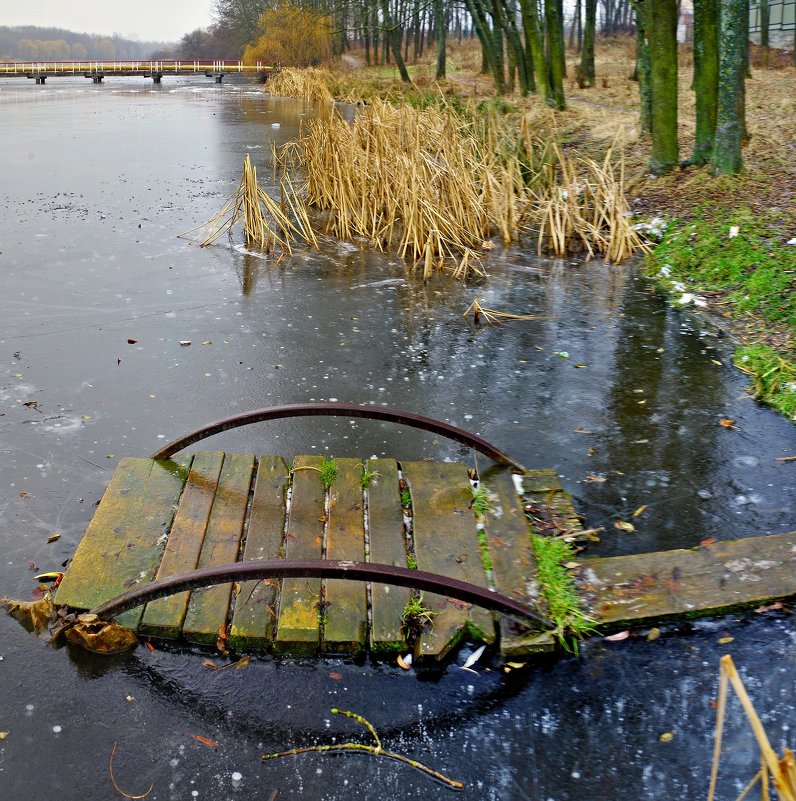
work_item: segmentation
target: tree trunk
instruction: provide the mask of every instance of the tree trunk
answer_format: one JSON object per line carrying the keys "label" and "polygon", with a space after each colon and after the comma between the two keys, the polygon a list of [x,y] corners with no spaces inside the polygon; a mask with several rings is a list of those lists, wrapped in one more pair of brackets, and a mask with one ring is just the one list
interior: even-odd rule
{"label": "tree trunk", "polygon": [[585,0],[585,22],[583,43],[580,66],[585,84],[590,87],[593,87],[595,82],[595,41],[597,0]]}
{"label": "tree trunk", "polygon": [[564,34],[564,0],[557,0],[558,35],[559,41],[559,46],[558,50],[561,63],[561,73],[564,78],[567,77],[566,54],[566,42]]}
{"label": "tree trunk", "polygon": [[641,137],[650,134],[652,130],[652,102],[651,69],[649,37],[649,0],[638,0],[636,5],[637,45],[637,64],[636,69],[639,86],[640,104],[639,130]]}
{"label": "tree trunk", "polygon": [[759,0],[760,41],[761,50],[762,50],[763,65],[768,69],[770,58],[769,31],[769,25],[770,17],[768,0]]}
{"label": "tree trunk", "polygon": [[465,4],[471,16],[475,30],[481,43],[483,59],[493,76],[496,92],[499,96],[505,93],[505,79],[502,62],[502,51],[498,59],[492,33],[484,10],[481,4],[481,0],[465,0]]}
{"label": "tree trunk", "polygon": [[548,51],[548,68],[550,79],[550,88],[551,92],[548,98],[548,104],[558,110],[562,110],[566,107],[563,86],[563,70],[562,66],[563,54],[563,42],[562,23],[558,8],[558,0],[544,0],[545,15]]}
{"label": "tree trunk", "polygon": [[397,67],[402,81],[406,83],[411,83],[411,79],[406,68],[405,62],[401,52],[402,42],[402,31],[400,23],[391,17],[389,9],[388,0],[381,0],[382,11],[385,30],[396,66]]}
{"label": "tree trunk", "polygon": [[523,28],[526,42],[526,50],[530,49],[530,58],[529,73],[531,70],[531,66],[536,89],[539,93],[540,98],[543,102],[547,103],[551,93],[549,75],[545,58],[544,41],[538,10],[537,0],[520,0],[520,4]]}
{"label": "tree trunk", "polygon": [[677,58],[677,5],[676,0],[647,0],[649,11],[649,34],[651,67],[652,121],[652,151],[649,166],[654,174],[663,174],[677,165],[678,159],[677,103],[678,91]]}
{"label": "tree trunk", "polygon": [[446,28],[444,0],[434,0],[434,11],[437,41],[436,80],[440,80],[446,78]]}
{"label": "tree trunk", "polygon": [[696,128],[694,150],[691,163],[699,165],[707,164],[711,157],[715,133],[718,98],[718,79],[719,63],[718,48],[719,8],[720,0],[694,0],[694,66],[693,89],[695,93],[696,109]]}
{"label": "tree trunk", "polygon": [[568,48],[573,51],[576,47],[576,43],[579,43],[579,36],[581,12],[581,6],[582,0],[576,0],[576,4],[573,13],[571,26],[569,35]]}
{"label": "tree trunk", "polygon": [[744,44],[748,39],[748,30],[743,0],[721,0],[720,7],[718,97],[717,122],[712,160],[713,174],[738,174],[742,168],[742,154],[741,150],[744,127],[742,118],[743,110],[742,101],[745,76],[744,67]]}

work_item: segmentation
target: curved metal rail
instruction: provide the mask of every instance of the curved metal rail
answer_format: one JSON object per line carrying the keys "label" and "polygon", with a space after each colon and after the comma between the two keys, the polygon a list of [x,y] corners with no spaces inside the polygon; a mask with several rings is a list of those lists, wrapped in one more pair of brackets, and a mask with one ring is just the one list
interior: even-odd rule
{"label": "curved metal rail", "polygon": [[485,455],[496,462],[522,472],[527,470],[520,463],[480,437],[446,423],[425,416],[390,408],[363,406],[347,403],[309,403],[278,406],[246,412],[208,424],[168,444],[152,455],[152,459],[166,459],[183,449],[201,440],[222,432],[246,425],[278,419],[297,417],[336,416],[363,418],[402,424],[437,434],[461,443]]}
{"label": "curved metal rail", "polygon": [[444,595],[509,615],[532,620],[548,629],[554,628],[539,612],[516,600],[485,588],[442,575],[383,564],[340,560],[263,560],[221,564],[173,575],[129,591],[99,605],[91,611],[103,618],[109,618],[148,602],[184,591],[230,582],[271,578],[319,578],[370,581],[412,588]]}

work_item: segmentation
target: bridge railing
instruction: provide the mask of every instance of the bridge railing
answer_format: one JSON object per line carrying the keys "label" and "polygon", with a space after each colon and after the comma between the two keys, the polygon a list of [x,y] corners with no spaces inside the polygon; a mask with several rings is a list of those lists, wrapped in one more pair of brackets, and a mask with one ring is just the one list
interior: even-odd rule
{"label": "bridge railing", "polygon": [[218,60],[140,60],[136,61],[40,61],[0,62],[0,76],[45,75],[62,74],[60,75],[133,74],[150,75],[154,73],[163,75],[172,74],[207,74],[255,73],[273,69],[274,65],[260,61],[253,64],[246,64],[242,61]]}

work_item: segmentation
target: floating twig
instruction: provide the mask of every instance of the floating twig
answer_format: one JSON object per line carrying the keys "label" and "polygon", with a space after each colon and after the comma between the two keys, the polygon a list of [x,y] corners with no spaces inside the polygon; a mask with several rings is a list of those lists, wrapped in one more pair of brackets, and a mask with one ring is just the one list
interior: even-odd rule
{"label": "floating twig", "polygon": [[142,799],[147,797],[154,790],[154,784],[151,784],[147,791],[142,794],[130,794],[124,791],[118,786],[113,773],[113,761],[117,748],[117,742],[114,742],[109,761],[108,770],[114,788],[119,794],[128,799]]}
{"label": "floating twig", "polygon": [[289,756],[293,756],[308,753],[342,753],[351,752],[366,753],[376,757],[383,757],[401,762],[439,781],[454,790],[462,790],[465,785],[461,782],[450,778],[418,762],[403,755],[383,749],[381,741],[372,724],[363,717],[350,711],[332,708],[330,713],[344,716],[356,721],[368,729],[376,744],[372,745],[353,742],[331,745],[308,746],[270,754],[266,754],[262,756],[263,761]]}

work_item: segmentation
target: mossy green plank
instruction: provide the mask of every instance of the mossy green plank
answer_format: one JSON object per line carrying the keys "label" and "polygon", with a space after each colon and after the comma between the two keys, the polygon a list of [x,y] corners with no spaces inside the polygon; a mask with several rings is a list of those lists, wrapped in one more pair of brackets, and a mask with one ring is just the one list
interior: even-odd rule
{"label": "mossy green plank", "polygon": [[[323,461],[321,457],[307,456],[297,456],[294,461],[291,503],[288,519],[284,556],[288,559],[323,559],[324,514],[325,494],[318,468]],[[321,579],[286,579],[282,582],[276,632],[273,649],[279,653],[309,654],[317,652],[320,641],[320,601]]]}
{"label": "mossy green plank", "polygon": [[673,617],[692,617],[729,611],[733,609],[759,605],[796,595],[796,532],[717,542],[694,550],[680,549],[627,556],[584,559],[577,574],[580,593],[598,624],[606,624],[613,627],[646,624]]}
{"label": "mossy green plank", "polygon": [[[368,504],[368,537],[371,562],[401,567],[407,566],[403,511],[401,506],[397,461],[390,459],[370,459],[367,464],[368,470],[376,474],[367,488]],[[411,596],[410,589],[374,582],[371,587],[371,622],[370,647],[374,653],[393,653],[407,647],[402,627],[401,616]]]}
{"label": "mossy green plank", "polygon": [[[362,486],[363,464],[359,459],[341,458],[336,460],[337,468],[336,477],[329,490],[330,495],[326,543],[326,559],[365,561],[364,496]],[[325,617],[323,631],[322,650],[329,653],[358,653],[365,649],[367,630],[367,588],[365,582],[333,579],[325,581]]]}
{"label": "mossy green plank", "polygon": [[[286,496],[289,479],[288,467],[281,456],[260,456],[244,546],[243,561],[272,560],[279,558],[285,529]],[[275,607],[279,581],[275,579],[243,582],[236,597],[230,631],[230,644],[237,649],[255,648],[265,649],[271,646],[276,616]]]}
{"label": "mossy green plank", "polygon": [[[196,568],[198,563],[225,455],[220,452],[204,452],[195,454],[156,577],[160,579]],[[139,629],[139,633],[165,638],[176,638],[180,636],[188,605],[190,593],[188,591],[150,602],[145,608]]]}
{"label": "mossy green plank", "polygon": [[[197,566],[199,568],[237,561],[249,497],[254,467],[254,456],[250,454],[226,454]],[[183,636],[191,642],[204,643],[214,643],[218,636],[219,627],[227,624],[232,588],[231,584],[220,584],[192,591],[183,625]]]}
{"label": "mossy green plank", "polygon": [[[485,587],[489,586],[481,559],[474,515],[470,507],[472,498],[467,467],[461,463],[403,462],[401,468],[409,484],[412,498],[414,546],[419,569],[441,574]],[[494,623],[490,612],[450,598],[433,594],[425,594],[425,601],[435,614],[432,631],[423,633],[419,639],[418,657],[442,659],[467,633],[488,642],[494,641]]]}
{"label": "mossy green plank", "polygon": [[[182,457],[174,460],[155,460],[139,458],[126,458],[121,461],[56,594],[56,603],[79,609],[90,609],[142,583],[153,579],[165,547],[166,535],[173,519],[178,501],[187,477],[191,457]],[[136,629],[143,612],[139,607],[117,617],[118,623]]]}
{"label": "mossy green plank", "polygon": [[[486,488],[491,504],[484,516],[484,523],[495,588],[500,593],[533,606],[536,600],[528,593],[536,574],[535,561],[528,524],[520,497],[517,493],[510,470],[502,469],[491,474],[482,485]],[[509,657],[518,657],[540,649],[535,637],[539,631],[528,632],[527,628],[522,628],[514,621],[505,616],[500,616],[500,648],[503,655]]]}

